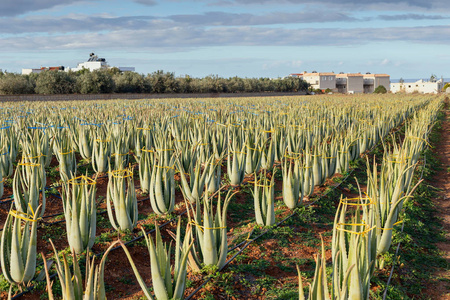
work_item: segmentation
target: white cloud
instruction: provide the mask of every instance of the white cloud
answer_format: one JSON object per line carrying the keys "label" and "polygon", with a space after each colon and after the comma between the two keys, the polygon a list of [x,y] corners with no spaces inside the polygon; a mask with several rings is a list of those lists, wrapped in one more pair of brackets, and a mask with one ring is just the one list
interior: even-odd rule
{"label": "white cloud", "polygon": [[35,11],[52,8],[56,6],[60,6],[69,5],[78,2],[83,2],[86,0],[13,0],[15,1],[7,0],[0,0],[0,16],[13,16]]}
{"label": "white cloud", "polygon": [[388,41],[402,41],[411,43],[450,44],[450,26],[404,27],[376,28],[348,29],[325,28],[315,29],[311,28],[301,29],[268,28],[247,26],[239,27],[214,27],[210,28],[196,27],[185,27],[156,26],[138,30],[126,29],[116,29],[112,31],[46,35],[9,36],[0,38],[1,51],[9,51],[19,49],[62,49],[104,47],[114,49],[136,48],[149,49],[165,49],[169,51],[182,51],[193,48],[219,46],[309,46],[313,45],[322,46],[356,46],[373,42]]}

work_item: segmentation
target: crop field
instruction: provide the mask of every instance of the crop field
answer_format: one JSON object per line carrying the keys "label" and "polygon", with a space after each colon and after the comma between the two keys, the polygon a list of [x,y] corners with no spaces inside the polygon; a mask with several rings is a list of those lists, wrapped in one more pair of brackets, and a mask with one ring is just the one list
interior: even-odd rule
{"label": "crop field", "polygon": [[7,102],[0,106],[0,228],[1,298],[24,299],[376,299],[429,299],[434,297],[424,287],[437,282],[432,273],[435,268],[446,268],[433,243],[443,236],[433,232],[439,225],[432,212],[433,189],[427,184],[439,164],[432,155],[431,148],[446,106],[443,95],[325,95],[280,97],[140,100],[41,102]]}

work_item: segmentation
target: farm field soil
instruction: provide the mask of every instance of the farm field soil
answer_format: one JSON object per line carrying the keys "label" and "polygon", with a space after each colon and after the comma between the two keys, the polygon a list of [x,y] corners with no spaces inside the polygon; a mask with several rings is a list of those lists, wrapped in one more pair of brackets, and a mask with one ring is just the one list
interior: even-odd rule
{"label": "farm field soil", "polygon": [[435,177],[434,186],[439,189],[439,198],[436,199],[435,203],[439,212],[438,216],[442,219],[442,229],[445,233],[445,240],[436,244],[447,262],[447,268],[437,272],[436,276],[445,279],[440,281],[434,293],[436,297],[435,299],[450,299],[450,270],[448,266],[450,266],[450,109],[449,100],[447,99],[445,110],[445,119],[443,120],[441,132],[441,141],[436,146],[435,152],[440,161],[442,168],[437,173]]}
{"label": "farm field soil", "polygon": [[[328,189],[344,178],[339,174],[328,180],[325,185],[315,188],[315,196],[304,200],[306,204],[318,199],[317,203],[300,211],[281,226],[273,230],[251,245],[229,265],[222,272],[214,274],[211,283],[206,285],[193,299],[296,299],[298,295],[298,277],[295,265],[299,265],[304,284],[312,280],[315,265],[314,256],[319,252],[321,237],[325,243],[327,261],[331,263],[331,253],[330,246],[334,216],[341,194],[349,198],[358,196],[358,184],[365,192],[364,178],[366,178],[365,159],[360,159],[356,164],[355,172],[337,189]],[[145,299],[122,249],[109,253],[105,271],[105,280],[108,299]],[[252,232],[254,213],[251,181],[253,177],[247,176],[230,206],[227,216],[228,228],[228,245],[235,245],[249,237]],[[442,170],[437,173],[435,182],[430,183],[442,190],[440,199],[436,199],[436,203],[440,210],[440,217],[444,220],[443,229],[448,233],[450,229],[450,185],[449,181],[450,169],[449,113],[447,102],[446,110],[447,118],[442,123],[442,141],[438,144],[434,144],[436,154],[441,160]],[[53,253],[47,238],[51,236],[59,251],[67,247],[65,222],[52,226],[46,226],[39,231],[38,253],[44,252],[48,258]],[[151,211],[149,199],[139,203],[139,226],[129,234],[120,236],[125,241],[137,236],[141,227],[148,231],[154,223],[161,224],[174,216],[156,217]],[[149,288],[151,283],[150,261],[145,243],[141,240],[128,247],[140,273]],[[93,253],[99,253],[107,248],[110,242],[118,238],[118,234],[112,231],[105,213],[98,220],[97,234],[99,240],[93,248]],[[280,168],[275,179],[276,220],[279,221],[292,213],[283,205]],[[447,282],[441,280],[435,290],[437,296],[431,299],[446,299],[450,280],[450,274],[446,269],[438,272],[437,276],[449,279]],[[108,178],[98,178],[97,185],[98,210],[104,210]],[[189,295],[203,282],[205,274],[194,274],[189,272],[185,296]],[[49,210],[45,214],[62,212],[61,200],[51,195],[48,199]],[[47,299],[44,289],[40,288],[25,295],[19,299]],[[184,200],[178,188],[176,194],[177,207],[173,215],[179,214],[185,210]],[[447,240],[438,245],[443,252],[450,263],[450,237],[447,233]],[[167,232],[176,230],[173,223],[161,230],[164,242],[171,240]],[[4,205],[0,210],[0,220],[6,217],[9,205]],[[251,238],[262,232],[264,228],[256,228]],[[135,173],[135,188],[139,193],[139,182]],[[147,195],[138,193],[138,201],[146,199]],[[5,195],[11,194],[10,189],[5,189]],[[48,184],[56,178],[48,177]],[[235,250],[229,253],[228,258],[235,254]],[[7,294],[1,293],[0,298],[4,299]],[[381,289],[375,284],[372,289]],[[57,168],[53,161],[51,167]],[[185,218],[182,227],[187,222]],[[394,281],[393,285],[400,284]],[[176,177],[177,184],[180,179]]]}

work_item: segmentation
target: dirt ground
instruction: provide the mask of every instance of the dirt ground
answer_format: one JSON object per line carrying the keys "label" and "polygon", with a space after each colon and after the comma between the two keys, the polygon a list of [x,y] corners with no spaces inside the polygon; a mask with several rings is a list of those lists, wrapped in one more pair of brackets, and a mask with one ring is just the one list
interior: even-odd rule
{"label": "dirt ground", "polygon": [[[450,115],[449,104],[447,100],[446,118],[442,124],[442,138],[440,144],[435,145],[435,151],[441,161],[442,169],[438,171],[435,177],[434,186],[440,190],[440,196],[436,201],[443,224],[442,230],[447,233],[447,241],[437,244],[450,265],[450,126]],[[122,250],[110,252],[106,267],[105,280],[108,285],[108,299],[140,299],[143,295],[139,287],[135,282],[134,275],[131,270]],[[129,248],[141,275],[149,286],[151,282],[150,264],[146,247],[141,243]],[[246,258],[239,263],[244,265],[259,259],[263,253],[270,258],[278,244],[273,239],[267,239],[262,244],[250,246],[246,253]],[[299,259],[312,258],[317,252],[317,245],[298,247],[304,243],[297,238],[291,238],[289,246],[285,248],[283,255],[287,258],[295,256]],[[288,283],[297,284],[297,270],[287,271],[281,270],[278,266],[272,265],[267,270],[268,274],[277,280],[276,287],[280,288]],[[449,280],[442,280],[433,289],[440,297],[434,299],[450,299],[450,272],[448,268],[441,270],[435,275]],[[54,197],[49,198],[49,208],[54,208],[47,213],[62,212],[61,201]],[[98,180],[97,195],[106,196],[107,177]],[[152,211],[148,201],[139,203],[139,214],[148,214]],[[195,289],[196,285],[202,281],[201,277],[189,274],[193,285],[186,294]],[[51,250],[46,242],[40,239],[39,250],[51,254]],[[0,206],[0,220],[4,220],[10,205]],[[25,295],[22,299],[40,299],[41,293],[36,292]],[[61,240],[55,241],[58,249],[63,249],[68,245],[62,236]],[[240,295],[246,295],[246,299],[264,299],[257,296],[251,296],[249,291],[243,291]],[[291,224],[292,231],[297,232],[307,231],[306,229]],[[105,248],[107,244],[95,245],[96,254]],[[312,228],[318,234],[330,230],[330,228]],[[237,195],[237,203],[248,201],[243,195]],[[177,203],[182,202],[181,192],[177,190]],[[61,232],[65,232],[65,223],[59,225]],[[179,213],[184,210],[185,206],[180,206],[175,213]],[[281,218],[290,212],[286,210],[279,214]],[[99,229],[98,233],[107,232],[110,228]],[[276,181],[277,190],[281,190],[281,183]],[[249,289],[236,282],[237,287],[244,289]],[[229,227],[234,228],[233,220],[229,220]],[[169,226],[163,230],[168,229],[174,231],[173,226]],[[247,218],[254,218],[251,211]],[[329,244],[330,235],[324,241]],[[327,251],[327,259],[330,259],[330,253]],[[340,192],[347,194],[343,187]],[[104,202],[99,208],[104,208]],[[145,196],[139,195],[140,200]],[[9,190],[5,190],[5,194],[8,194]],[[228,299],[237,299],[233,296]],[[0,297],[5,297],[4,293]]]}
{"label": "dirt ground", "polygon": [[449,100],[447,99],[445,114],[446,114],[445,119],[442,124],[441,140],[439,144],[436,146],[435,151],[441,163],[442,169],[438,171],[435,177],[434,186],[440,190],[439,193],[440,197],[435,201],[439,212],[439,216],[442,220],[442,229],[446,234],[446,241],[438,243],[438,247],[447,261],[447,268],[444,270],[440,270],[435,276],[443,278],[447,280],[441,280],[439,284],[436,288],[440,296],[436,299],[450,299],[450,271],[448,267],[450,264],[450,119]]}

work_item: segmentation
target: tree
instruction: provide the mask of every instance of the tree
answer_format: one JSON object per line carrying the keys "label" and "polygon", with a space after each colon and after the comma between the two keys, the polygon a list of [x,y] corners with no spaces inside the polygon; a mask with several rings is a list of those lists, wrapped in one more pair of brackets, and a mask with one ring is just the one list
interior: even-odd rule
{"label": "tree", "polygon": [[50,70],[39,73],[36,79],[36,83],[35,92],[39,94],[68,94],[77,92],[76,75],[72,72],[63,72]]}
{"label": "tree", "polygon": [[111,74],[105,70],[96,70],[92,72],[84,72],[79,75],[77,79],[77,83],[78,91],[83,94],[94,93],[113,93],[115,85],[113,80]]}
{"label": "tree", "polygon": [[10,94],[8,95],[17,94],[30,94],[34,93],[34,86],[33,81],[27,76],[11,73],[3,73],[0,76],[0,94]]}
{"label": "tree", "polygon": [[375,87],[374,93],[381,94],[383,94],[387,93],[387,89],[382,85],[379,85],[376,89]]}
{"label": "tree", "polygon": [[128,72],[119,73],[113,76],[116,88],[115,91],[118,93],[142,93],[151,91],[151,86],[149,81],[140,74],[133,72],[126,71]]}
{"label": "tree", "polygon": [[437,80],[437,76],[435,74],[431,74],[430,78],[430,82],[436,82]]}
{"label": "tree", "polygon": [[443,88],[443,92],[446,92],[447,88],[450,88],[450,83],[446,83]]}

